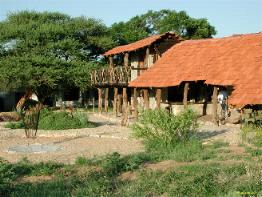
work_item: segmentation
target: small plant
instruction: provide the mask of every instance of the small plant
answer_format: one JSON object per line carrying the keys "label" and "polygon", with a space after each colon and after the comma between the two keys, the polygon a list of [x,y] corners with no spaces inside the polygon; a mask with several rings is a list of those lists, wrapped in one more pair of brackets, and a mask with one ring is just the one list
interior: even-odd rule
{"label": "small plant", "polygon": [[20,129],[24,128],[24,123],[21,121],[17,121],[19,122],[8,122],[5,126],[5,128],[16,129]]}
{"label": "small plant", "polygon": [[262,125],[249,124],[245,124],[241,129],[242,135],[242,139],[247,142],[256,146],[261,147],[262,147]]}
{"label": "small plant", "polygon": [[123,170],[124,166],[124,163],[122,159],[121,158],[120,154],[116,152],[115,152],[111,154],[106,156],[105,160],[103,161],[102,165],[101,165],[104,171],[107,175],[112,176],[116,175]]}
{"label": "small plant", "polygon": [[157,142],[166,146],[168,146],[177,143],[189,141],[195,133],[197,128],[197,117],[195,113],[190,109],[188,109],[176,116],[170,114],[164,110],[148,110],[143,112],[138,122],[133,125],[133,129],[135,137],[142,138],[146,142]]}

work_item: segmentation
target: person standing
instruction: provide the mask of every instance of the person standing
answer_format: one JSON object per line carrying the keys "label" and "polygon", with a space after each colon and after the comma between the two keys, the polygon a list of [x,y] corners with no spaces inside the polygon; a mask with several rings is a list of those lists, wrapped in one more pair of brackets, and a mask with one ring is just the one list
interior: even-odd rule
{"label": "person standing", "polygon": [[221,90],[221,92],[220,90],[217,98],[219,103],[221,107],[221,120],[225,121],[226,117],[227,119],[228,113],[228,92],[225,90]]}

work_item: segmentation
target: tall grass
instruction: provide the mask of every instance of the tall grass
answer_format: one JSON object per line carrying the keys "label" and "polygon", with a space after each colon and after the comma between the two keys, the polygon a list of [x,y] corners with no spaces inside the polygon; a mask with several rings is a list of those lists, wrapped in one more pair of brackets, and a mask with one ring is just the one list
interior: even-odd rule
{"label": "tall grass", "polygon": [[262,125],[249,124],[245,124],[241,129],[242,139],[247,142],[256,146],[261,147],[262,147]]}

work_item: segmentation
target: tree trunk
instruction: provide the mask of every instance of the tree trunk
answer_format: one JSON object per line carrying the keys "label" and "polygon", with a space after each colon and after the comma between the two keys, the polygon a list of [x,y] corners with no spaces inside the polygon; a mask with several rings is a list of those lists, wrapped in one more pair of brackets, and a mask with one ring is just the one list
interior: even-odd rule
{"label": "tree trunk", "polygon": [[189,82],[186,82],[184,86],[184,90],[183,103],[185,110],[187,108],[188,104],[188,94],[189,86]]}
{"label": "tree trunk", "polygon": [[157,109],[160,109],[161,99],[161,88],[157,88],[156,93],[156,97]]}
{"label": "tree trunk", "polygon": [[216,86],[214,86],[212,99],[213,107],[213,122],[216,124],[218,124],[218,120],[217,109],[217,103],[218,89]]}

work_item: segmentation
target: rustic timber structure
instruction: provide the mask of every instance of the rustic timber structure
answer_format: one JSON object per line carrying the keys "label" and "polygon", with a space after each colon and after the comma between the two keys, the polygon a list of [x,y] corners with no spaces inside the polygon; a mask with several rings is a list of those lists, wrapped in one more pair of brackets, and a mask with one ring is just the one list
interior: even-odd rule
{"label": "rustic timber structure", "polygon": [[[182,40],[177,34],[170,32],[160,35],[154,35],[130,44],[117,47],[110,50],[103,55],[108,58],[109,64],[108,68],[102,68],[93,72],[91,75],[91,81],[93,85],[98,88],[99,112],[102,112],[102,100],[104,95],[105,103],[105,110],[107,113],[110,96],[110,90],[114,90],[113,97],[113,112],[117,117],[121,112],[124,116],[123,120],[127,119],[128,111],[125,109],[129,108],[133,115],[137,117],[138,113],[137,106],[142,104],[146,109],[150,109],[150,100],[152,100],[152,93],[150,89],[146,88],[141,89],[133,88],[129,88],[128,86],[130,82],[138,77],[160,58],[165,51]],[[123,61],[122,65],[115,65],[114,62],[115,58],[124,60]],[[158,99],[158,107],[160,102],[160,96]],[[125,120],[122,124],[126,124]]]}
{"label": "rustic timber structure", "polygon": [[130,82],[128,87],[139,88],[150,88],[156,90],[157,108],[159,108],[159,101],[161,97],[161,107],[169,107],[174,114],[189,106],[197,111],[200,115],[209,114],[213,114],[213,122],[218,123],[218,103],[217,98],[220,91],[222,90],[227,92],[229,96],[228,102],[231,107],[236,108],[242,108],[245,106],[255,106],[258,111],[262,109],[262,58],[261,54],[262,48],[262,33],[252,34],[240,35],[223,38],[212,39],[192,40],[184,41],[174,46],[170,49],[147,71],[143,73],[136,79]]}

